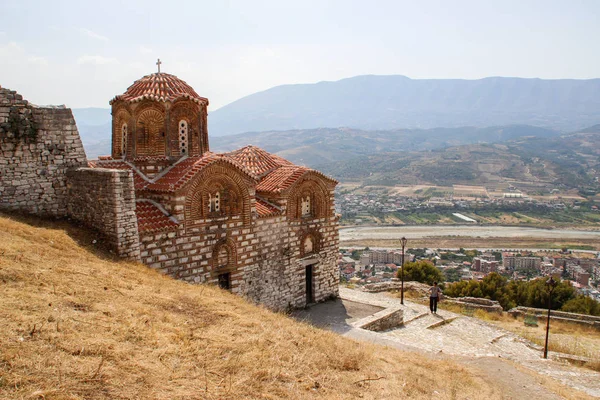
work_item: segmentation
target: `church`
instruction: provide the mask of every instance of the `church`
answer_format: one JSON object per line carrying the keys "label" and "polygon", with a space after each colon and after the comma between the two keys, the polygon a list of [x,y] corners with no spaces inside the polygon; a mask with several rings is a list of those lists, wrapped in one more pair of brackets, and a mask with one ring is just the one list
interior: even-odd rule
{"label": "church", "polygon": [[334,192],[336,181],[315,170],[300,166],[252,145],[227,153],[212,153],[209,146],[207,113],[208,99],[198,95],[194,89],[178,77],[160,71],[160,61],[159,70],[136,81],[122,94],[109,101],[112,109],[112,154],[89,162],[91,169],[126,170],[132,177],[140,261],[172,277],[194,283],[214,284],[273,309],[297,308],[338,296],[339,278],[337,259],[339,242],[338,221],[334,207]]}

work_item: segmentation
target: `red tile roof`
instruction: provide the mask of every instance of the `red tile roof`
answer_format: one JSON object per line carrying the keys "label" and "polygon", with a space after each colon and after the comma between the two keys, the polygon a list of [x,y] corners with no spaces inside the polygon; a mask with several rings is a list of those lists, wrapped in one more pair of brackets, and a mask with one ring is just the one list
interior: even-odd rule
{"label": "red tile roof", "polygon": [[143,77],[135,82],[121,95],[119,95],[110,101],[110,105],[115,101],[120,100],[128,102],[136,102],[145,99],[149,99],[163,102],[168,101],[172,102],[180,98],[187,98],[204,105],[208,105],[208,99],[198,95],[191,86],[176,76],[164,73],[154,73]]}
{"label": "red tile roof", "polygon": [[305,167],[301,167],[293,165],[283,166],[270,173],[260,181],[256,188],[257,192],[268,192],[281,193],[290,187],[301,177],[310,170]]}
{"label": "red tile roof", "polygon": [[[207,152],[199,157],[190,157],[183,159],[153,179],[149,179],[130,163],[123,160],[114,160],[109,157],[91,161],[87,164],[92,168],[107,168],[133,170],[135,189],[140,190],[145,189],[160,192],[173,192],[179,190],[188,183],[203,169],[215,162],[221,161],[230,164],[244,173],[251,179],[257,182],[256,192],[280,193],[287,190],[304,175],[309,172],[316,173],[331,182],[335,181],[319,172],[306,167],[297,166],[279,156],[267,152],[255,146],[247,146],[238,150],[222,154]],[[259,210],[259,214],[273,211],[264,207]],[[139,162],[144,160],[135,158]]]}
{"label": "red tile roof", "polygon": [[212,163],[219,161],[223,161],[236,167],[246,174],[252,179],[256,180],[257,178],[252,172],[233,159],[217,154],[210,152],[206,152],[202,157],[190,157],[180,162],[167,171],[164,175],[159,177],[154,183],[149,184],[146,188],[153,191],[172,192],[181,188],[189,182],[200,171]]}
{"label": "red tile roof", "polygon": [[224,156],[233,159],[250,170],[256,175],[260,177],[284,165],[293,165],[292,163],[278,156],[271,154],[256,146],[249,145],[234,151],[222,155]]}
{"label": "red tile roof", "polygon": [[265,201],[259,198],[256,198],[255,206],[259,217],[266,217],[278,215],[281,215],[281,210]]}
{"label": "red tile roof", "polygon": [[177,224],[157,206],[148,200],[137,200],[136,203],[136,210],[135,210],[138,222],[138,229],[140,233],[153,233],[174,230],[177,226]]}

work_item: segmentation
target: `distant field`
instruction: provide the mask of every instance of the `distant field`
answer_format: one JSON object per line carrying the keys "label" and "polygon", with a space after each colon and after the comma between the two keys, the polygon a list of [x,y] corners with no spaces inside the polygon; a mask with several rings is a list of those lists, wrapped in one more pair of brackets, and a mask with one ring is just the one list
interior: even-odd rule
{"label": "distant field", "polygon": [[455,197],[489,197],[488,193],[485,187],[481,186],[453,185],[454,198]]}
{"label": "distant field", "polygon": [[423,211],[419,210],[398,212],[374,216],[363,214],[351,219],[342,219],[342,225],[355,225],[355,219],[361,219],[360,225],[382,224],[387,225],[428,225],[432,224],[439,225],[453,224],[465,222],[451,214],[458,211],[462,214],[475,220],[480,224],[487,225],[498,225],[531,226],[551,228],[596,229],[600,229],[600,213],[588,211],[548,211],[536,210],[512,212],[485,210],[458,210],[451,209],[442,211]]}

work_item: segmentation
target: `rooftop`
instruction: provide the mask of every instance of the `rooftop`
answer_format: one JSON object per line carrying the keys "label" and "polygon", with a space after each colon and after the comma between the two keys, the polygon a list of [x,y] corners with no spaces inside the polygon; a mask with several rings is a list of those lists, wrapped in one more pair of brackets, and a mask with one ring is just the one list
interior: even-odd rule
{"label": "rooftop", "polygon": [[110,104],[119,100],[129,102],[138,102],[147,99],[164,102],[168,101],[172,102],[178,99],[183,98],[190,99],[200,104],[208,105],[208,99],[200,96],[195,92],[193,88],[184,81],[173,75],[165,73],[157,72],[143,77],[132,84],[122,95],[118,95],[110,101]]}

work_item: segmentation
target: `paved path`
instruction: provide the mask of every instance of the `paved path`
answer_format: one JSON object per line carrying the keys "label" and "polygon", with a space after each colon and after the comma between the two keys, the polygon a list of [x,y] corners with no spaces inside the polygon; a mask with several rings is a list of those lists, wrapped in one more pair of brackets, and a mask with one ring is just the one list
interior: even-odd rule
{"label": "paved path", "polygon": [[[477,319],[441,310],[435,315],[429,313],[428,307],[408,301],[402,306],[399,299],[383,293],[369,293],[340,287],[341,301],[325,303],[314,306],[300,317],[314,324],[337,332],[345,336],[410,351],[426,352],[436,356],[447,357],[488,372],[498,370],[492,378],[509,384],[514,393],[507,392],[507,398],[525,398],[530,395],[539,399],[540,391],[545,392],[543,398],[559,398],[528,378],[520,370],[500,360],[509,360],[539,374],[550,376],[563,384],[583,391],[593,396],[600,397],[600,373],[541,358],[541,351],[530,348],[531,344],[517,335]],[[384,308],[403,307],[405,326],[384,332],[372,332],[353,327],[353,322],[368,312],[368,306],[372,306],[374,311]],[[352,315],[354,310],[360,310],[361,315]],[[357,308],[357,303],[363,306]]]}

